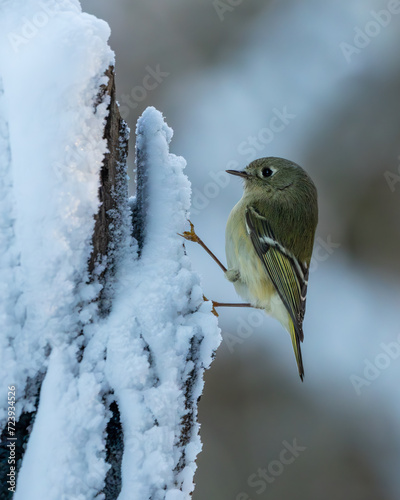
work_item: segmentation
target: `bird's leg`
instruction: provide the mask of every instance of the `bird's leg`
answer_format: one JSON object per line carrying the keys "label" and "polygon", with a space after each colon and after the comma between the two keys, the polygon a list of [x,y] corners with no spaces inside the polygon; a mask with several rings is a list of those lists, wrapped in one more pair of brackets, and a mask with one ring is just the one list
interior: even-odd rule
{"label": "bird's leg", "polygon": [[220,307],[255,307],[249,303],[224,303],[213,301],[212,300],[213,308]]}
{"label": "bird's leg", "polygon": [[190,227],[191,227],[190,231],[186,231],[182,234],[177,233],[187,240],[190,241],[198,243],[213,259],[219,266],[223,271],[224,273],[228,270],[225,267],[219,260],[196,234],[194,229],[194,225],[189,220]]}
{"label": "bird's leg", "polygon": [[[194,226],[189,219],[190,231],[186,231],[182,234],[177,233],[187,240],[200,244],[219,266],[222,270],[229,281],[233,282],[237,281],[240,277],[239,271],[235,270],[227,270],[226,268],[197,235],[195,232]],[[217,307],[254,307],[248,303],[223,303],[215,301],[211,301],[212,303],[212,312],[215,316],[219,316],[216,310]],[[204,302],[209,300],[203,295]]]}
{"label": "bird's leg", "polygon": [[[223,303],[215,301],[211,301],[212,303],[212,312],[215,316],[219,316],[216,310],[217,307],[254,307],[249,303]],[[203,300],[205,301],[209,301],[206,296],[203,295]]]}

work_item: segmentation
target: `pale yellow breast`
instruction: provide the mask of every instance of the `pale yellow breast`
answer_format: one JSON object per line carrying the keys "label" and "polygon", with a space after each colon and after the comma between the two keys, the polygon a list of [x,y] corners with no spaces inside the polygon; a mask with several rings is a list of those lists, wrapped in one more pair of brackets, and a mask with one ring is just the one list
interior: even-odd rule
{"label": "pale yellow breast", "polygon": [[228,220],[226,230],[226,254],[228,265],[228,269],[237,269],[240,273],[240,279],[235,283],[235,287],[239,295],[254,305],[264,308],[269,303],[271,296],[275,291],[274,287],[269,278],[263,265],[254,248],[246,229],[244,217],[243,198],[233,209]]}
{"label": "pale yellow breast", "polygon": [[255,250],[246,229],[244,214],[244,203],[242,198],[234,207],[228,219],[226,230],[226,238],[225,245],[228,269],[238,270],[240,274],[240,279],[234,283],[235,288],[238,294],[246,301],[257,307],[264,309],[267,313],[279,320],[287,330],[289,326],[289,316],[286,309],[274,287],[261,260]]}

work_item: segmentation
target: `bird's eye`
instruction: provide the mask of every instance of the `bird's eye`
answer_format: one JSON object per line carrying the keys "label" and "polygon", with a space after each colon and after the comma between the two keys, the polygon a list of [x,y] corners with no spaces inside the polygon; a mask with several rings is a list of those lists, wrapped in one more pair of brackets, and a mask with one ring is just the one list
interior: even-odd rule
{"label": "bird's eye", "polygon": [[261,173],[262,177],[266,178],[272,176],[273,172],[274,173],[272,169],[268,167],[264,167],[261,171]]}

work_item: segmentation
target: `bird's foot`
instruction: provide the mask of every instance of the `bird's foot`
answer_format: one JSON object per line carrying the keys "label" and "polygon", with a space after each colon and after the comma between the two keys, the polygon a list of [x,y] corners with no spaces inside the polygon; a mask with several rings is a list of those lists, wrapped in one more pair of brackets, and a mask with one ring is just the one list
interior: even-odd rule
{"label": "bird's foot", "polygon": [[194,226],[189,219],[190,229],[190,231],[187,231],[183,232],[183,234],[178,233],[179,236],[181,236],[187,240],[190,241],[194,242],[199,243],[200,240],[196,233],[195,234]]}
{"label": "bird's foot", "polygon": [[[215,307],[216,302],[215,302],[211,300],[212,306],[212,308],[211,312],[217,317],[219,317],[219,315],[216,310]],[[203,296],[203,300],[205,301],[209,301],[209,300],[204,294]]]}

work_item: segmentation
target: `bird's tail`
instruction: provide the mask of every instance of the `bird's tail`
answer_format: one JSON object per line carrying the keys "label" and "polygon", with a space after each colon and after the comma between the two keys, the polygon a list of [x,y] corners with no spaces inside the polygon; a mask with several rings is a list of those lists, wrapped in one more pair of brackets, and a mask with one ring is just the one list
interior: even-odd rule
{"label": "bird's tail", "polygon": [[290,319],[290,330],[289,332],[291,337],[292,343],[293,348],[297,364],[300,377],[303,382],[304,374],[304,369],[303,365],[301,349],[300,344],[300,337],[294,326],[293,322]]}

